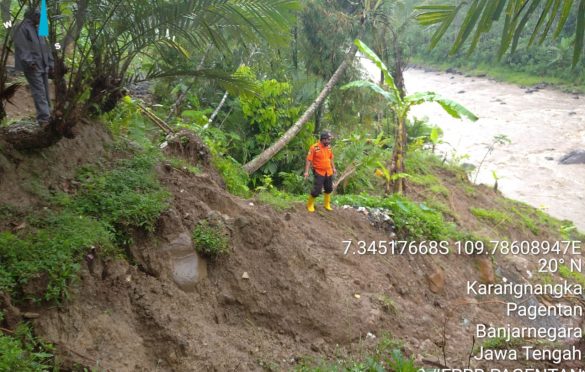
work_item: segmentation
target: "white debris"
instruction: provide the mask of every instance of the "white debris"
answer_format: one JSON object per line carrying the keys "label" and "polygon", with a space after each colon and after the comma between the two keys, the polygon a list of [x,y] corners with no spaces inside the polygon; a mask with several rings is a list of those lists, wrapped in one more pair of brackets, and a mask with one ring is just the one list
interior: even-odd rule
{"label": "white debris", "polygon": [[245,271],[242,275],[242,279],[249,279],[249,274],[246,272]]}

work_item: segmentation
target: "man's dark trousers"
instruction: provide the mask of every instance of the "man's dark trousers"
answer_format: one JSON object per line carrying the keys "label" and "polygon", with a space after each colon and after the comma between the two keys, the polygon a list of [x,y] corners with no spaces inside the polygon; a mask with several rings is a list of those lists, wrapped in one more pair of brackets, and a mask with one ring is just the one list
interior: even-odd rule
{"label": "man's dark trousers", "polygon": [[37,69],[25,68],[24,74],[29,84],[36,109],[38,122],[48,122],[50,119],[50,103],[49,88],[48,73]]}
{"label": "man's dark trousers", "polygon": [[320,175],[313,171],[314,177],[314,183],[313,188],[311,192],[311,196],[315,198],[319,196],[323,187],[326,194],[332,193],[333,189],[333,175],[326,176]]}

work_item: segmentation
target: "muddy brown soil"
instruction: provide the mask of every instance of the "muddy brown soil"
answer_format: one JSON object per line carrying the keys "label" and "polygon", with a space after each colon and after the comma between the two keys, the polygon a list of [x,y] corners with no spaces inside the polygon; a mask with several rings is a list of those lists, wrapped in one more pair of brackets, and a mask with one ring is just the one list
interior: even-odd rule
{"label": "muddy brown soil", "polygon": [[[374,344],[366,339],[368,332],[380,337],[387,333],[405,342],[406,352],[419,360],[442,361],[443,345],[449,366],[466,366],[475,323],[502,323],[503,306],[496,302],[465,295],[465,280],[480,280],[479,261],[468,257],[378,256],[343,255],[343,240],[370,241],[389,240],[388,234],[374,228],[362,214],[352,210],[321,211],[309,216],[300,205],[285,213],[231,196],[206,175],[190,175],[173,169],[161,171],[161,178],[174,195],[173,207],[161,219],[156,236],[138,236],[133,250],[137,261],[134,266],[122,261],[101,261],[82,270],[81,280],[73,295],[73,300],[64,307],[46,310],[35,323],[37,333],[59,346],[68,364],[96,365],[112,371],[162,370],[166,371],[241,370],[262,370],[262,365],[272,365],[278,370],[291,370],[301,357],[333,358],[339,353],[354,354]],[[219,214],[232,234],[230,255],[207,263],[207,275],[186,290],[174,281],[169,269],[169,256],[164,252],[168,242],[192,229],[198,220]],[[499,270],[524,280],[514,267],[515,261],[502,261]],[[435,293],[431,282],[438,277],[444,282]],[[395,311],[386,308],[382,295],[394,302]],[[525,268],[534,270],[535,264],[526,259]]]}
{"label": "muddy brown soil", "polygon": [[[351,209],[338,209],[328,214],[321,208],[314,214],[307,214],[302,205],[296,205],[287,212],[275,211],[272,207],[229,195],[203,157],[194,163],[205,171],[195,175],[163,163],[157,169],[160,179],[173,195],[172,207],[161,216],[155,234],[134,231],[129,261],[97,257],[83,261],[79,281],[72,286],[70,300],[58,306],[48,305],[20,309],[41,313],[33,322],[37,335],[55,344],[65,371],[85,367],[108,371],[222,371],[291,370],[304,357],[331,359],[341,356],[358,356],[375,345],[368,332],[379,338],[386,334],[405,343],[405,353],[418,360],[419,365],[434,366],[438,363],[460,368],[467,365],[475,324],[523,324],[521,319],[503,317],[502,298],[474,298],[466,293],[466,282],[495,276],[488,262],[465,256],[385,255],[358,255],[355,248],[344,254],[345,240],[372,242],[391,240],[389,232],[374,228],[363,214]],[[65,191],[75,169],[89,160],[95,161],[103,155],[110,140],[102,126],[96,123],[81,126],[76,140],[63,140],[57,146],[37,152],[20,153],[2,144],[0,195],[0,204],[41,207],[39,195],[23,186],[33,181],[46,188],[53,187]],[[191,231],[202,218],[223,224],[230,237],[230,254],[217,260],[206,260],[189,252]],[[528,281],[527,271],[536,269],[536,257],[497,259],[497,281],[503,276],[519,281]],[[485,187],[478,198],[471,198],[462,192],[452,194],[452,203],[461,221],[471,220],[469,205],[488,208],[495,193]],[[547,319],[555,324],[580,322],[576,319]],[[455,174],[444,174],[445,181],[456,187]],[[518,231],[516,239],[535,239]]]}

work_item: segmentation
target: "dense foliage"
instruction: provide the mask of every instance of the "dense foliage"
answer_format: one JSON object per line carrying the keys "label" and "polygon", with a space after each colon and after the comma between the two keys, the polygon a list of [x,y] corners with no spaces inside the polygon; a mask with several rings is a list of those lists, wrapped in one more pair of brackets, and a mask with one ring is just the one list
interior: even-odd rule
{"label": "dense foliage", "polygon": [[[579,86],[585,84],[585,62],[583,58],[575,59],[575,55],[580,56],[582,52],[575,50],[575,45],[579,43],[576,26],[583,12],[575,5],[566,9],[561,17],[566,17],[565,23],[561,24],[559,15],[552,16],[549,2],[533,2],[537,5],[532,11],[532,17],[527,17],[521,29],[514,33],[509,42],[513,44],[509,50],[502,47],[503,37],[506,33],[506,17],[502,15],[490,27],[482,24],[470,31],[466,45],[462,40],[461,28],[455,25],[444,30],[442,26],[413,28],[409,34],[410,45],[416,62],[467,69],[477,69],[484,72],[497,74],[517,82],[538,82],[538,79],[530,79],[530,75],[554,83],[562,83]],[[463,9],[456,17],[454,23],[461,24],[466,20]],[[542,34],[546,26],[550,31],[547,38]],[[421,5],[427,2],[411,0],[414,5]],[[444,32],[441,37],[437,37],[439,30]],[[433,3],[448,3],[445,1],[436,1]],[[544,18],[537,16],[543,12]],[[472,48],[475,43],[478,47]],[[435,45],[431,50],[430,45]]]}

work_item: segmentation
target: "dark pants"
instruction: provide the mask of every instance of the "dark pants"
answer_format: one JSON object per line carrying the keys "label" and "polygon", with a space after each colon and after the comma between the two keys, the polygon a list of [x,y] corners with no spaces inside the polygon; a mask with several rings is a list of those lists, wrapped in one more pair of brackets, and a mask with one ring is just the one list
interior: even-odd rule
{"label": "dark pants", "polygon": [[30,86],[32,97],[34,101],[37,114],[37,121],[42,122],[46,122],[50,120],[50,104],[49,87],[48,74],[43,71],[26,69],[24,74]]}
{"label": "dark pants", "polygon": [[328,194],[333,192],[333,175],[328,176],[324,176],[320,175],[313,171],[314,177],[314,181],[313,188],[311,192],[311,196],[317,198],[320,194],[322,189],[324,188],[324,192]]}

